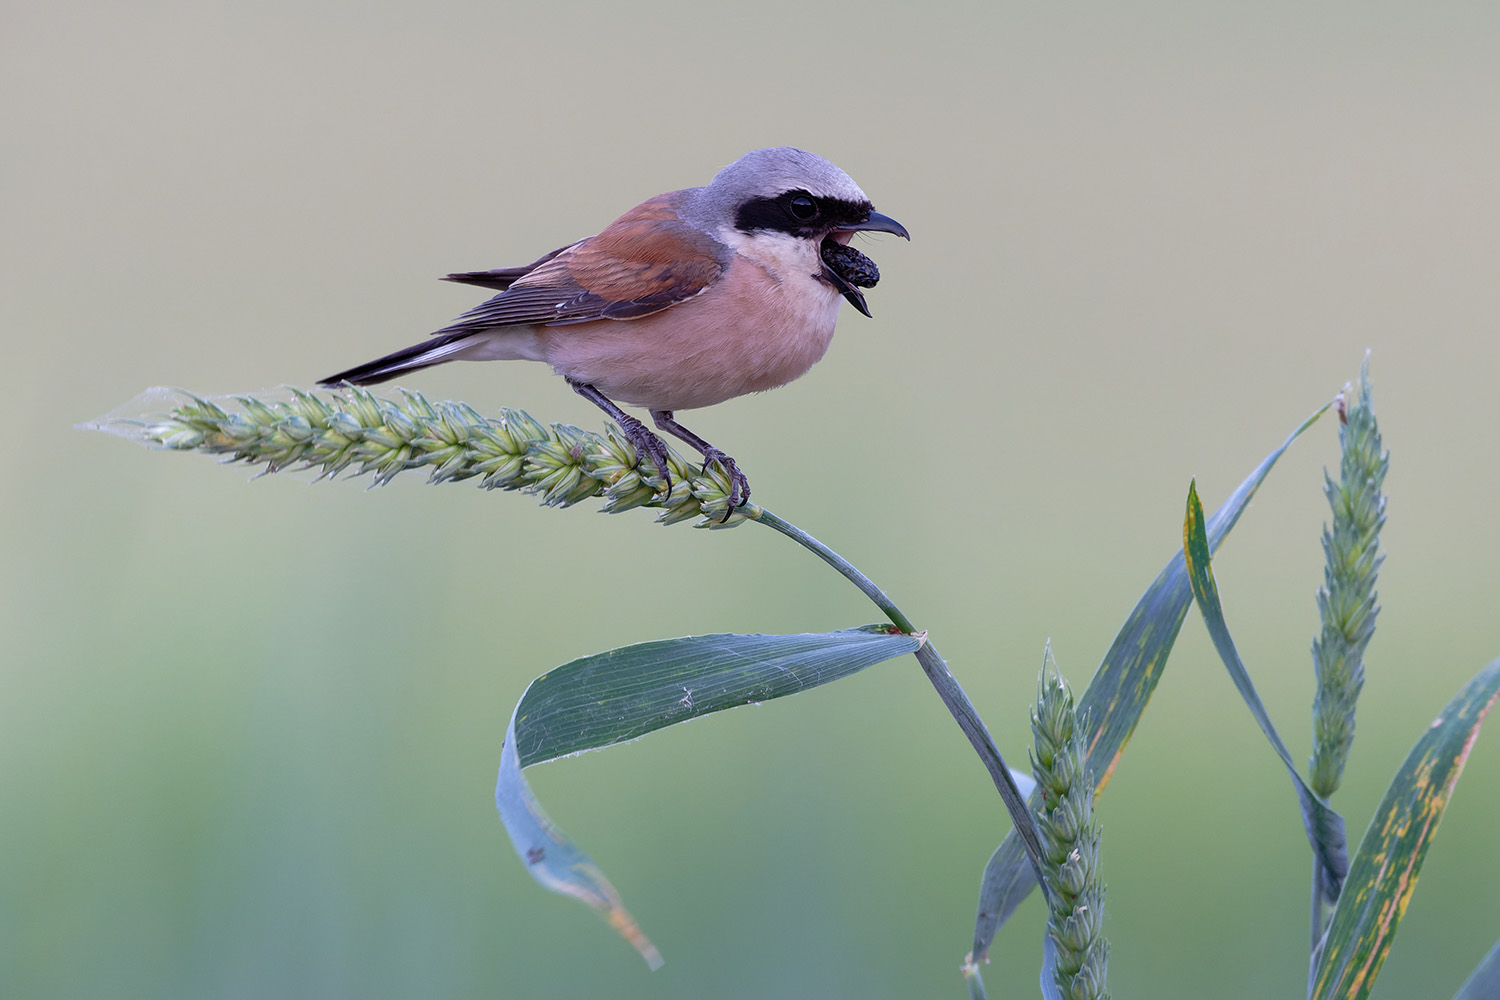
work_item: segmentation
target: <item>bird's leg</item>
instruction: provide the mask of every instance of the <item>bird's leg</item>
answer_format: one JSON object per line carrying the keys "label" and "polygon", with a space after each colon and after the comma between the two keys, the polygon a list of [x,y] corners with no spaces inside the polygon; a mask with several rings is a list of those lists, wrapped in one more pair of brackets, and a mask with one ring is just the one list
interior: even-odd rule
{"label": "bird's leg", "polygon": [[704,470],[712,463],[717,462],[724,468],[730,479],[731,487],[725,518],[726,522],[730,512],[748,502],[750,495],[750,487],[747,479],[731,457],[673,419],[673,410],[652,410],[651,414],[657,428],[670,434],[689,444],[704,456]]}
{"label": "bird's leg", "polygon": [[663,479],[665,495],[670,496],[672,489],[672,482],[668,464],[668,454],[665,444],[638,419],[626,413],[591,384],[576,381],[569,379],[568,383],[576,392],[599,407],[620,426],[621,430],[637,450],[637,468],[641,454],[649,456]]}

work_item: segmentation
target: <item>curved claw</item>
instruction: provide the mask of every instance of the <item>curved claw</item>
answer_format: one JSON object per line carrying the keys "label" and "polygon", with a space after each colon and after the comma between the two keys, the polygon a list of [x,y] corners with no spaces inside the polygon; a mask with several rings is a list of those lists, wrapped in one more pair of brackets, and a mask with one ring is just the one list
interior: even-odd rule
{"label": "curved claw", "polygon": [[635,468],[639,470],[640,455],[649,455],[656,466],[664,483],[664,499],[670,497],[672,490],[672,482],[668,464],[668,454],[665,444],[639,420],[623,411],[592,384],[577,381],[570,378],[567,383],[578,393],[595,404],[617,422],[624,434],[636,449],[637,455]]}
{"label": "curved claw", "polygon": [[711,446],[704,451],[704,472],[711,463],[718,463],[724,470],[730,481],[730,491],[724,516],[720,523],[726,523],[734,510],[747,504],[751,493],[748,480],[731,457],[720,449]]}
{"label": "curved claw", "polygon": [[648,456],[656,467],[663,481],[663,497],[670,497],[673,487],[672,479],[668,464],[668,452],[664,442],[639,420],[627,414],[620,413],[617,418],[622,431],[635,447],[637,452],[637,461],[636,466],[639,471],[641,456]]}

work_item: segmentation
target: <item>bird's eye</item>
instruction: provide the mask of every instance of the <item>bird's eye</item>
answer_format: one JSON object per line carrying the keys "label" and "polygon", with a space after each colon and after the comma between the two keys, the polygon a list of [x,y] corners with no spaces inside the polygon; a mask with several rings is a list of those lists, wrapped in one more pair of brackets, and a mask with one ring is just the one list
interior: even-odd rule
{"label": "bird's eye", "polygon": [[810,221],[819,214],[819,206],[814,199],[806,195],[797,195],[788,201],[788,208],[791,214],[799,221]]}

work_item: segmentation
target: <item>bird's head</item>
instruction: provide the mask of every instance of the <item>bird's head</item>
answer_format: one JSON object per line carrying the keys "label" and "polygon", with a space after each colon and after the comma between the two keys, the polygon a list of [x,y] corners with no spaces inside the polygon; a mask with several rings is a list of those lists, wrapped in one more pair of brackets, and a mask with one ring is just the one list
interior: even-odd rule
{"label": "bird's head", "polygon": [[794,147],[774,147],[751,151],[720,171],[706,187],[697,190],[693,212],[706,229],[722,233],[729,229],[748,237],[767,237],[808,241],[816,250],[821,269],[820,275],[864,315],[871,315],[858,286],[872,287],[879,272],[867,257],[846,245],[855,232],[886,232],[909,239],[908,231],[897,221],[874,210],[873,204],[848,174],[826,159]]}

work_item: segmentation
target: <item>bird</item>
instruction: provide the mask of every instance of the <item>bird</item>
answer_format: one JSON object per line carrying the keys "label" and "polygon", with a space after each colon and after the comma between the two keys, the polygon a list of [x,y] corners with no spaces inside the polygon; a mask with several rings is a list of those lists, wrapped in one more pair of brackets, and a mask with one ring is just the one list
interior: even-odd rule
{"label": "bird", "polygon": [[880,212],[846,172],[820,156],[792,146],[751,150],[717,173],[706,186],[667,192],[642,202],[590,237],[552,251],[524,266],[447,274],[444,279],[499,292],[420,342],[320,380],[323,386],[372,385],[430,366],[457,360],[529,360],[545,362],[574,389],[613,419],[638,453],[652,459],[670,495],[666,445],[642,421],[620,409],[620,402],[648,409],[657,430],[674,436],[723,469],[730,485],[726,515],[749,502],[750,483],[732,457],[676,421],[675,413],[782,386],[806,373],[827,352],[842,301],[871,316],[860,287],[872,287],[880,277],[875,264],[847,243],[855,232],[888,233],[910,240],[906,227]]}

